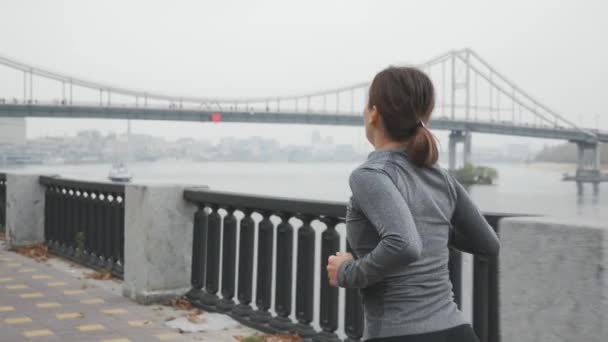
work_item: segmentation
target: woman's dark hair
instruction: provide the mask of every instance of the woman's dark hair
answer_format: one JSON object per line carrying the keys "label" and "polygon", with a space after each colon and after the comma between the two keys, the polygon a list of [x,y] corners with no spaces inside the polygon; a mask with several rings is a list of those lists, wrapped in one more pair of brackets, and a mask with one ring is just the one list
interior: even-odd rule
{"label": "woman's dark hair", "polygon": [[406,150],[411,161],[415,164],[421,166],[430,166],[436,163],[438,158],[438,151],[436,139],[426,127],[435,103],[435,97],[434,88],[431,80],[425,73],[418,69],[410,67],[390,67],[377,74],[373,80],[369,90],[368,108],[376,107],[388,133],[393,140],[400,141],[407,141]]}

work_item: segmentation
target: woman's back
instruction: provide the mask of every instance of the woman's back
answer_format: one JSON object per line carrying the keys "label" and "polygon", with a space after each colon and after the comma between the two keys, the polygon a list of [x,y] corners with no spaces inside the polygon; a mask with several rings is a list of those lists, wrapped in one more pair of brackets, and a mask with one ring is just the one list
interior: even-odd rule
{"label": "woman's back", "polygon": [[[340,286],[361,288],[365,310],[366,326],[364,338],[417,334],[451,328],[466,323],[452,298],[452,285],[449,279],[448,262],[449,253],[448,244],[454,234],[453,220],[459,201],[470,202],[460,185],[445,171],[437,167],[420,167],[412,164],[403,148],[390,148],[372,152],[365,163],[352,172],[349,182],[353,193],[347,212],[347,235],[349,244],[358,260],[344,264],[339,273]],[[496,236],[482,218],[473,218],[471,222],[482,225],[476,228],[487,235],[483,240],[492,240]],[[475,207],[466,207],[465,221],[474,216],[481,216]]]}

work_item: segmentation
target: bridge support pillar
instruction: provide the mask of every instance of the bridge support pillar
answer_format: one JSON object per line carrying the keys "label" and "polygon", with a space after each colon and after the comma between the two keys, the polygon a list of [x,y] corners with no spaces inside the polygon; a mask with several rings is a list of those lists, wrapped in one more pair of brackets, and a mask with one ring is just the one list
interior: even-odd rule
{"label": "bridge support pillar", "polygon": [[467,132],[465,133],[464,146],[463,157],[464,165],[472,163],[471,162],[471,132]]}
{"label": "bridge support pillar", "polygon": [[594,182],[593,185],[593,194],[594,196],[598,196],[599,194],[599,184],[601,183],[597,182]]}
{"label": "bridge support pillar", "polygon": [[449,138],[449,171],[455,171],[457,167],[457,143],[464,143],[463,154],[463,166],[471,162],[471,132],[465,131],[451,131]]}
{"label": "bridge support pillar", "polygon": [[601,156],[599,143],[583,142],[576,142],[577,146],[577,165],[576,176],[574,177],[577,184],[577,191],[580,196],[584,193],[583,187],[584,183],[591,183],[593,188],[593,195],[599,195],[599,183],[602,178],[600,167],[601,167],[600,154]]}

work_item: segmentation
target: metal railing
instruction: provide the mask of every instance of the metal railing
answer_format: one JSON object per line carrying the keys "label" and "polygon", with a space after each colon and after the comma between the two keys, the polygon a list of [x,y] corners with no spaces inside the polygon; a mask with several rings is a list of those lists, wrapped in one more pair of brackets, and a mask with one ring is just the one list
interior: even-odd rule
{"label": "metal railing", "polygon": [[[185,190],[184,199],[197,204],[198,209],[194,216],[191,290],[186,296],[193,304],[206,310],[226,313],[246,325],[268,333],[294,333],[320,341],[359,341],[363,332],[363,309],[358,290],[333,288],[328,284],[326,266],[327,258],[342,249],[350,250],[343,233],[346,209],[346,203],[312,201],[201,190]],[[498,277],[497,258],[474,256],[473,287],[473,326],[481,341],[498,341]],[[460,307],[462,299],[461,279],[462,273],[460,251],[450,250],[450,276],[454,284],[455,300]],[[487,215],[486,219],[495,228],[502,215]],[[320,241],[315,240],[320,233]]]}
{"label": "metal railing", "polygon": [[6,229],[6,178],[6,174],[4,173],[0,173],[0,233],[5,233]]}
{"label": "metal railing", "polygon": [[45,239],[49,249],[53,253],[93,268],[103,270],[110,270],[116,277],[122,277],[124,262],[124,185],[71,180],[45,176],[40,176],[40,184],[46,187],[45,194],[45,206],[44,221]]}

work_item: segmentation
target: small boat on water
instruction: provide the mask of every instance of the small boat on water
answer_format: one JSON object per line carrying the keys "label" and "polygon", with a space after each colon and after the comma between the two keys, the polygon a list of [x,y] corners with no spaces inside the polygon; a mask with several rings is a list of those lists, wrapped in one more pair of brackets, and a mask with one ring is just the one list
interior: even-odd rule
{"label": "small boat on water", "polygon": [[129,182],[132,178],[132,176],[128,171],[126,167],[123,163],[119,163],[113,165],[109,172],[108,177],[111,181],[116,182]]}

